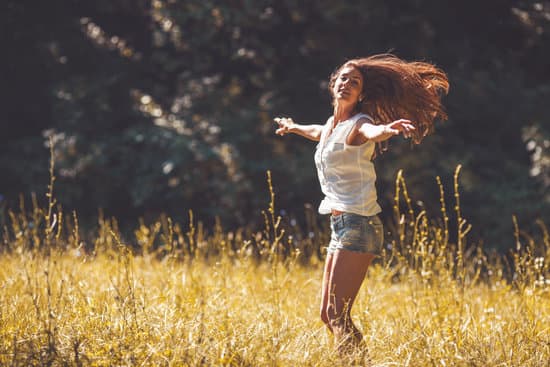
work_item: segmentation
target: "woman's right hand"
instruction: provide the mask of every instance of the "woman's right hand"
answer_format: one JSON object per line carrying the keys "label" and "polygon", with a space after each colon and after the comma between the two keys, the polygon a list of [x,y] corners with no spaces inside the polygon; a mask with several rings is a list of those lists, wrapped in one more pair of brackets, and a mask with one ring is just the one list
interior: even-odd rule
{"label": "woman's right hand", "polygon": [[283,118],[277,117],[273,119],[278,125],[278,129],[274,132],[277,134],[281,136],[283,136],[291,132],[291,130],[294,126],[295,124],[292,118]]}

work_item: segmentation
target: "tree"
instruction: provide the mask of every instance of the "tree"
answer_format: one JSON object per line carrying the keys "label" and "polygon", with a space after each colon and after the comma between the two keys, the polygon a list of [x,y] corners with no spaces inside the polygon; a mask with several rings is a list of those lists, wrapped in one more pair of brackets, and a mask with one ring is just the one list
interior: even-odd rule
{"label": "tree", "polygon": [[0,190],[13,205],[19,192],[44,191],[47,180],[47,152],[42,145],[48,135],[56,141],[57,195],[64,206],[92,218],[98,206],[122,219],[134,220],[136,216],[154,216],[164,212],[183,217],[192,208],[200,218],[209,219],[219,215],[228,226],[248,224],[261,219],[260,210],[267,205],[266,170],[272,169],[279,207],[300,217],[305,202],[317,205],[320,196],[312,160],[314,144],[273,136],[272,117],[288,114],[298,120],[323,122],[331,113],[327,82],[334,68],[348,58],[390,51],[404,58],[435,62],[450,74],[451,92],[445,101],[450,118],[417,149],[397,139],[379,159],[379,187],[388,222],[391,218],[390,199],[396,170],[403,168],[413,194],[433,213],[437,213],[438,195],[434,177],[440,174],[448,185],[455,167],[461,162],[464,211],[474,224],[475,233],[497,248],[511,239],[511,214],[528,223],[549,214],[548,132],[545,102],[549,97],[548,10],[547,4],[524,1],[446,2],[427,0],[401,2],[367,1],[296,1],[102,0],[93,2],[62,0],[45,3],[7,0],[7,11],[0,16],[8,29],[3,34],[11,51],[4,57],[6,113],[2,123],[10,132],[2,136],[0,168],[8,178],[0,183]]}

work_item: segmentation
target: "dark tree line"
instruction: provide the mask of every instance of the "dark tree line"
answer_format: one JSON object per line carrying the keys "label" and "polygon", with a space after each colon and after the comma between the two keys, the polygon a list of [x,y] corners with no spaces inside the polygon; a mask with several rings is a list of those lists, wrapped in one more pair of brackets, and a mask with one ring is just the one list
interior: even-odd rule
{"label": "dark tree line", "polygon": [[98,207],[130,224],[139,216],[153,217],[164,211],[178,217],[193,209],[196,215],[208,221],[218,215],[227,226],[245,225],[261,219],[260,211],[269,200],[264,172],[272,169],[278,207],[301,219],[305,204],[317,205],[320,195],[312,161],[314,145],[296,138],[275,138],[272,117],[287,114],[298,120],[323,122],[331,112],[326,82],[333,69],[348,58],[390,51],[403,58],[432,61],[448,72],[452,88],[445,100],[450,118],[418,148],[397,140],[377,161],[380,174],[378,185],[387,220],[391,220],[392,187],[396,172],[402,168],[418,205],[437,217],[440,194],[434,176],[441,175],[452,203],[452,172],[462,163],[461,183],[463,210],[474,226],[474,235],[495,247],[507,247],[512,241],[512,214],[526,227],[550,216],[550,115],[547,108],[550,95],[550,2],[488,0],[484,1],[311,1],[97,0],[53,0],[46,2],[26,0],[6,0],[0,13],[2,27],[2,133],[0,137],[0,190],[3,208],[16,206],[19,193],[44,192],[48,181],[48,138],[55,142],[57,198],[68,209],[77,209],[82,218],[95,218]]}

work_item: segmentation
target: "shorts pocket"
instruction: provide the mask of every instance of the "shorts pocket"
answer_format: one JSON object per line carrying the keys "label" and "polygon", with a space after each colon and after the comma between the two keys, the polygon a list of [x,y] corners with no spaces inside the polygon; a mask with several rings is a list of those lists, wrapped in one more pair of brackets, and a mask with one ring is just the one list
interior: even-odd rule
{"label": "shorts pocket", "polygon": [[377,251],[377,252],[381,250],[383,244],[384,238],[384,233],[383,225],[380,219],[376,216],[368,219],[367,222],[367,229],[366,233],[367,237],[367,242],[369,249]]}
{"label": "shorts pocket", "polygon": [[361,244],[364,244],[367,239],[365,237],[365,232],[364,223],[361,217],[353,214],[343,213],[344,219],[344,225],[342,229],[340,238],[342,246],[347,247],[354,247],[361,246]]}

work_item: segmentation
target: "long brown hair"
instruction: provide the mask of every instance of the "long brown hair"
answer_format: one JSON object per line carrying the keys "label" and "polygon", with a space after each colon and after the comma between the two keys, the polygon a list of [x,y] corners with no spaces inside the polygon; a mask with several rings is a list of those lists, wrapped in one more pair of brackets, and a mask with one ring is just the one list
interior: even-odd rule
{"label": "long brown hair", "polygon": [[407,62],[391,54],[381,54],[368,57],[349,60],[341,66],[331,75],[329,89],[332,95],[332,90],[340,70],[347,66],[354,66],[363,75],[363,99],[357,104],[357,112],[362,112],[371,116],[378,123],[387,123],[401,118],[410,119],[416,128],[413,138],[414,143],[420,143],[425,136],[432,132],[435,120],[447,120],[447,115],[441,102],[442,96],[448,93],[449,83],[446,74],[434,65],[424,62]]}

